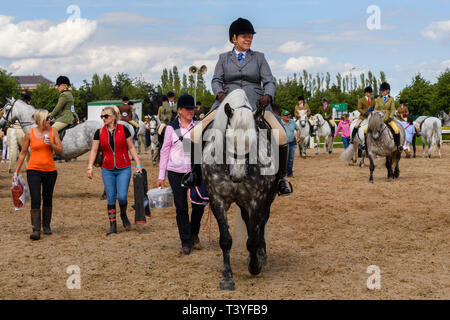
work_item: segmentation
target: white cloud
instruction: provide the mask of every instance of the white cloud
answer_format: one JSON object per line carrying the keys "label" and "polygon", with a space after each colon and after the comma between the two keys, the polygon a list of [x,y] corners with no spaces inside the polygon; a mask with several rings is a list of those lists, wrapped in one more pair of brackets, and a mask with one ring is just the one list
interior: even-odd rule
{"label": "white cloud", "polygon": [[319,67],[323,67],[323,66],[328,64],[328,58],[324,57],[305,56],[301,56],[296,58],[294,57],[289,58],[286,62],[283,67],[286,71],[293,72],[295,72],[303,70],[303,69],[308,70],[316,69]]}
{"label": "white cloud", "polygon": [[55,25],[45,20],[24,21],[16,24],[12,23],[13,17],[0,15],[0,58],[16,59],[21,58],[51,57],[68,55],[72,52],[92,35],[96,29],[96,22],[84,19],[79,19],[72,21],[68,20]]}
{"label": "white cloud", "polygon": [[450,20],[446,20],[448,21],[438,21],[434,22],[429,25],[424,29],[421,32],[422,36],[434,40],[439,40],[443,39],[448,38],[450,37]]}
{"label": "white cloud", "polygon": [[163,19],[154,17],[146,16],[142,14],[134,12],[120,11],[114,11],[110,12],[107,12],[101,15],[98,20],[99,23],[117,24],[126,22],[128,24],[135,24],[152,23],[161,24],[165,21]]}
{"label": "white cloud", "polygon": [[305,45],[305,43],[300,41],[289,41],[284,43],[279,47],[277,51],[284,54],[293,54],[305,52],[307,50],[311,48],[311,45]]}

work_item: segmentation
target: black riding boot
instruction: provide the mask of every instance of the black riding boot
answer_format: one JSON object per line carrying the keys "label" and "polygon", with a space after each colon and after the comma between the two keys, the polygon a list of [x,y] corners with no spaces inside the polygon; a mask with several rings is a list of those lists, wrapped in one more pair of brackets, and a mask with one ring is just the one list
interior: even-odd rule
{"label": "black riding boot", "polygon": [[282,196],[288,195],[292,193],[292,186],[289,188],[285,179],[287,169],[288,159],[288,144],[286,144],[282,146],[279,146],[279,168],[278,175],[279,179],[278,186],[278,193],[281,197]]}
{"label": "black riding boot", "polygon": [[395,133],[393,134],[394,140],[394,141],[396,145],[398,151],[401,152],[403,151],[403,147],[400,144],[400,134],[395,134]]}
{"label": "black riding boot", "polygon": [[110,228],[106,235],[109,235],[113,233],[117,233],[117,229],[116,214],[116,209],[115,205],[108,205],[108,216],[110,223]]}
{"label": "black riding boot", "polygon": [[353,144],[353,141],[356,134],[358,130],[358,128],[354,127],[352,132],[351,137],[349,144]]}
{"label": "black riding boot", "polygon": [[30,239],[34,240],[38,240],[40,239],[41,223],[41,210],[39,209],[31,209],[30,211],[32,228],[32,232],[30,236]]}
{"label": "black riding boot", "polygon": [[309,135],[312,137],[316,136],[315,135],[313,129],[313,127],[310,123],[309,131]]}
{"label": "black riding boot", "polygon": [[195,150],[198,146],[193,142],[191,140],[191,171],[185,174],[182,179],[181,184],[182,187],[191,188],[195,188],[193,187],[198,186],[201,184],[202,180],[201,164],[196,164],[194,160]]}

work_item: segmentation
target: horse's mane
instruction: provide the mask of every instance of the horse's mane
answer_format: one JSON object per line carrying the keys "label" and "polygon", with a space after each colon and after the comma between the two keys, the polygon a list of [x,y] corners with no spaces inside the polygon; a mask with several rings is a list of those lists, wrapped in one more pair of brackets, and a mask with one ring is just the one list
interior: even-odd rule
{"label": "horse's mane", "polygon": [[[236,89],[229,93],[223,101],[218,108],[214,121],[213,128],[219,130],[224,133],[227,127],[228,118],[225,112],[225,105],[228,103],[234,112],[232,124],[232,129],[243,129],[245,130],[254,128],[254,122],[253,113],[251,112],[252,108],[244,90],[240,89]],[[236,109],[243,106],[249,107]]]}
{"label": "horse's mane", "polygon": [[373,111],[370,116],[368,123],[368,130],[374,132],[378,131],[381,127],[384,122],[384,116],[382,112],[377,111]]}

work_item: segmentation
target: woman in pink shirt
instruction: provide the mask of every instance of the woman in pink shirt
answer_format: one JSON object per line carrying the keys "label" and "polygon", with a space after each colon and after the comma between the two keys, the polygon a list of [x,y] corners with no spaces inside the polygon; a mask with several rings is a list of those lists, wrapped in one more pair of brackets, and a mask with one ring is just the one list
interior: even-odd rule
{"label": "woman in pink shirt", "polygon": [[188,94],[184,94],[178,99],[177,106],[179,116],[172,121],[167,127],[165,132],[163,145],[160,152],[159,176],[157,183],[157,187],[164,187],[164,182],[167,170],[168,179],[174,196],[174,201],[176,209],[176,217],[181,243],[180,255],[189,255],[193,247],[200,250],[201,246],[198,236],[200,225],[204,210],[204,206],[198,204],[192,203],[191,223],[189,220],[187,193],[188,189],[181,186],[181,182],[184,175],[191,170],[191,158],[189,153],[185,155],[184,150],[190,150],[190,130],[194,127],[194,123],[193,119],[195,106],[194,98]]}
{"label": "woman in pink shirt", "polygon": [[350,123],[349,118],[348,114],[346,114],[342,116],[337,129],[334,136],[335,140],[340,130],[342,129],[341,137],[344,145],[345,150],[349,145],[350,137],[350,129],[351,121]]}

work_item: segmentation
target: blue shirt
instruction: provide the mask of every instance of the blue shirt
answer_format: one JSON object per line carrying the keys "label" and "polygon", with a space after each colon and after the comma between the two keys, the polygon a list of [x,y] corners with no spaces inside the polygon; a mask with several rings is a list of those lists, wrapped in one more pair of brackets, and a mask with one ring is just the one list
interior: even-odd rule
{"label": "blue shirt", "polygon": [[290,119],[288,124],[286,125],[284,121],[282,121],[282,124],[286,132],[287,140],[288,143],[295,142],[296,140],[296,130],[299,130],[299,127],[296,122],[292,119]]}

